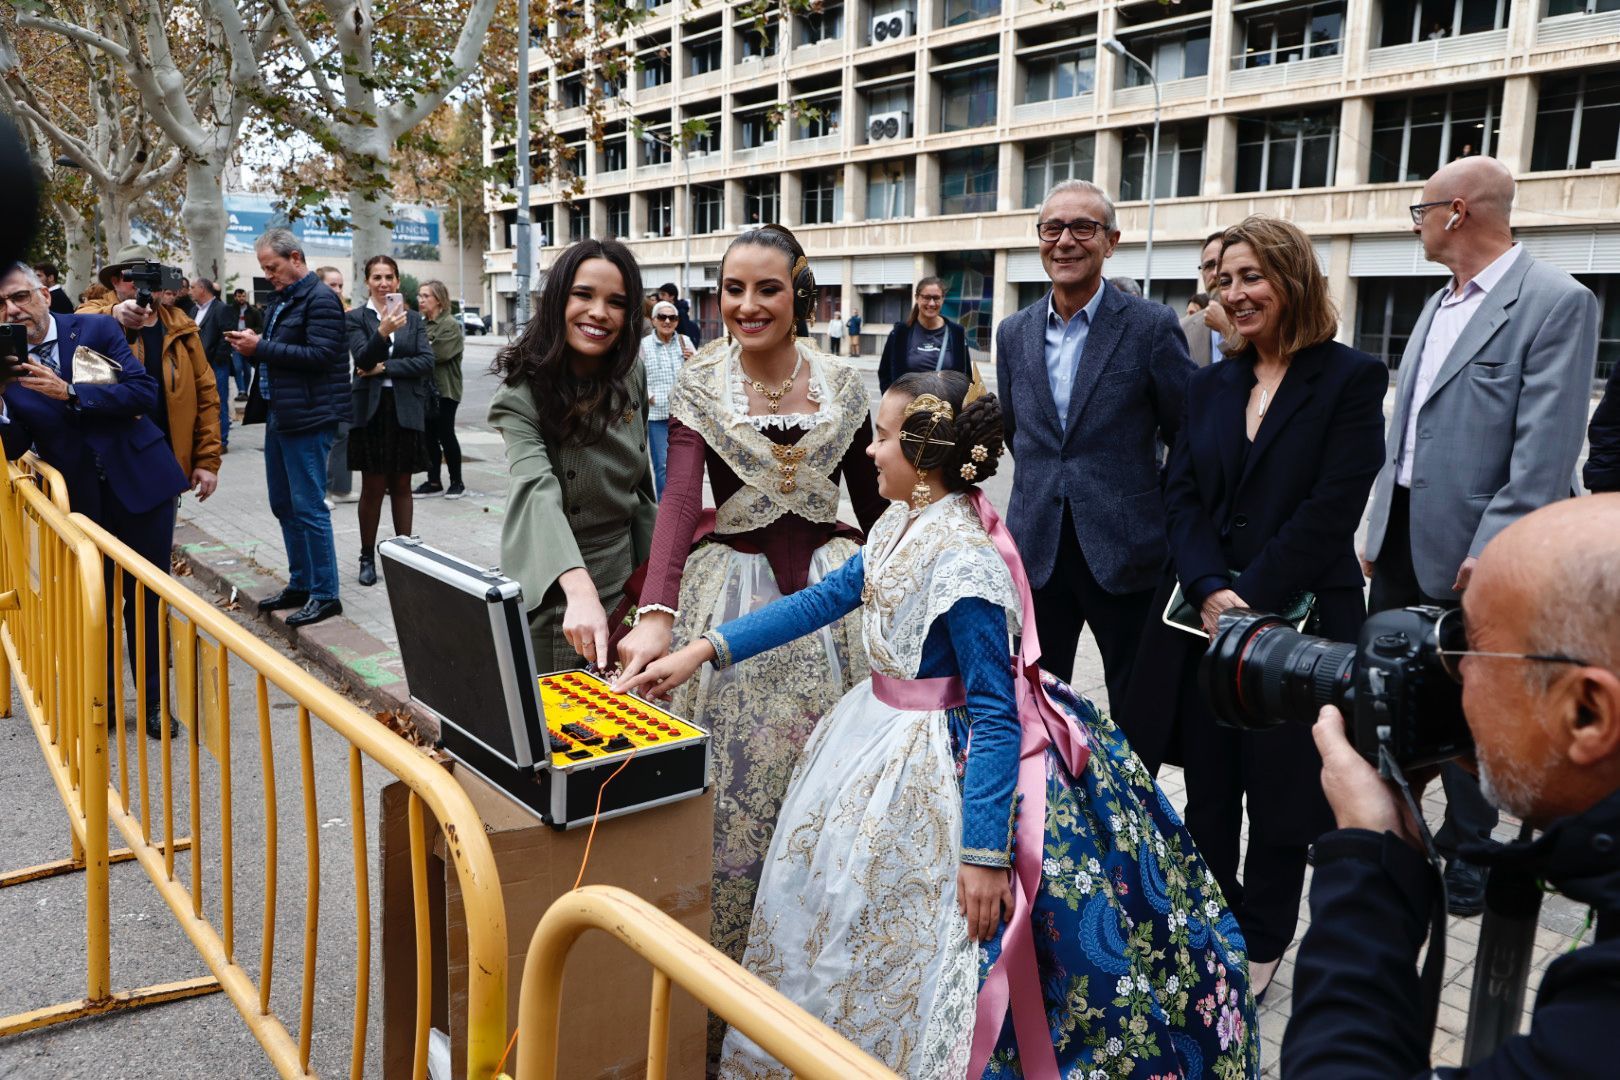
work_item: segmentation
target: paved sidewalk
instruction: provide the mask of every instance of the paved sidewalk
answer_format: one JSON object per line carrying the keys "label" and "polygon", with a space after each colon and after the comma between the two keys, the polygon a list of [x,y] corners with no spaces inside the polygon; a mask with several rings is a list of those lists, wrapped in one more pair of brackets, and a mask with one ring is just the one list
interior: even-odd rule
{"label": "paved sidewalk", "polygon": [[[249,601],[280,588],[287,574],[280,530],[265,501],[261,427],[235,427],[217,494],[204,505],[186,497],[176,544],[199,579],[229,595],[233,587],[245,609]],[[278,615],[267,626],[290,640],[306,660],[316,664],[378,709],[403,709],[407,694],[385,584],[363,589],[355,580],[359,544],[356,505],[340,503],[334,514],[345,616],[298,633],[288,630]],[[471,339],[465,364],[466,396],[458,414],[468,497],[454,501],[436,497],[415,500],[414,532],[430,544],[479,564],[498,565],[506,483],[502,440],[483,420],[495,382],[485,372],[496,351],[496,341]],[[1480,919],[1451,919],[1445,983],[1435,1044],[1435,1064],[1460,1065]],[[1528,1005],[1548,962],[1573,945],[1586,911],[1561,897],[1549,897],[1542,910]],[[1289,952],[1260,1016],[1265,1077],[1279,1077],[1279,1049],[1290,1012],[1294,951]],[[1089,635],[1083,638],[1076,660],[1075,687],[1106,708],[1101,662]],[[1186,801],[1180,769],[1165,769],[1160,782],[1179,812]],[[1011,457],[986,489],[998,506],[1004,509],[1011,484]],[[1438,826],[1445,802],[1437,783],[1424,801],[1428,818]],[[867,356],[868,380],[876,401],[875,358]],[[1518,825],[1505,820],[1497,837],[1511,840]],[[379,539],[393,535],[385,504]],[[1299,937],[1308,929],[1308,907],[1303,903]]]}

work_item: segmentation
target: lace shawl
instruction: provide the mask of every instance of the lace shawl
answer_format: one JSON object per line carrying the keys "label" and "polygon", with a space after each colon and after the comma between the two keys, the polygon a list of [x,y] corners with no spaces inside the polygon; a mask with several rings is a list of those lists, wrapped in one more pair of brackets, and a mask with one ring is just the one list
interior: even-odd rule
{"label": "lace shawl", "polygon": [[921,664],[924,642],[933,623],[960,599],[976,596],[1005,609],[1010,633],[1018,633],[1021,604],[1006,566],[968,500],[956,492],[933,504],[904,533],[908,510],[904,504],[894,503],[872,528],[865,550],[866,585],[863,590],[863,627],[873,669],[894,678],[916,679]]}
{"label": "lace shawl", "polygon": [[820,412],[831,418],[810,427],[793,448],[802,453],[790,485],[778,465],[778,445],[734,407],[735,367],[741,346],[721,338],[705,346],[680,372],[671,397],[670,416],[696,431],[745,485],[717,509],[716,530],[724,535],[761,529],[789,512],[821,525],[837,521],[839,490],[832,477],[856,433],[869,417],[869,403],[863,379],[858,371],[800,341],[797,347],[824,385]]}

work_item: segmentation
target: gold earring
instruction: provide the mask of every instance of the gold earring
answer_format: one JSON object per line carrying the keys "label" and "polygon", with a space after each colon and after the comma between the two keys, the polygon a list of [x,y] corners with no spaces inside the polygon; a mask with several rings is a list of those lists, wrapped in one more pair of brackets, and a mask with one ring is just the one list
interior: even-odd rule
{"label": "gold earring", "polygon": [[909,500],[913,516],[920,513],[928,507],[932,500],[932,491],[927,481],[926,470],[919,470],[917,480],[912,489]]}

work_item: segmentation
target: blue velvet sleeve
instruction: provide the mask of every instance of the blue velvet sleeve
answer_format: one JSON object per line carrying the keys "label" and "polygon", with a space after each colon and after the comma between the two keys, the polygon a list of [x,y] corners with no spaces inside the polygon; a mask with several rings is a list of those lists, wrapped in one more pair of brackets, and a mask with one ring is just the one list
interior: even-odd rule
{"label": "blue velvet sleeve", "polygon": [[714,667],[724,668],[794,640],[830,624],[858,608],[864,583],[864,564],[861,551],[857,551],[849,560],[819,582],[711,630],[703,636],[715,647]]}
{"label": "blue velvet sleeve", "polygon": [[1001,607],[982,598],[970,597],[956,601],[943,619],[964,685],[971,733],[963,784],[963,819],[962,862],[1003,868],[1011,865],[1012,817],[1020,748],[1020,735],[1006,615]]}

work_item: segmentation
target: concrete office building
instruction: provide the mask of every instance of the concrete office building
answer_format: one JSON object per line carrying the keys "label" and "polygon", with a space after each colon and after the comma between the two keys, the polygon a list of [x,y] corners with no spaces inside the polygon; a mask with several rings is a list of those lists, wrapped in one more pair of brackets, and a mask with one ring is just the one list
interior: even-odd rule
{"label": "concrete office building", "polygon": [[[1044,293],[1033,210],[1050,184],[1072,176],[1090,179],[1117,195],[1123,239],[1105,272],[1143,279],[1153,90],[1141,69],[1102,45],[1114,38],[1152,67],[1162,94],[1151,295],[1179,303],[1196,290],[1197,241],[1255,211],[1288,217],[1312,234],[1343,313],[1342,339],[1397,360],[1421,304],[1445,271],[1424,261],[1407,216],[1422,181],[1443,162],[1474,153],[1497,155],[1520,177],[1515,223],[1527,248],[1588,282],[1603,304],[1601,373],[1620,356],[1620,0],[1183,0],[1179,3],[1017,0],[825,0],[821,11],[758,25],[731,5],[670,0],[650,8],[626,40],[639,61],[621,89],[552,69],[534,52],[535,80],[548,80],[550,108],[534,121],[564,133],[585,187],[570,206],[555,182],[536,186],[531,202],[540,274],[566,243],[591,235],[626,239],[641,262],[648,287],[679,278],[688,241],[692,266],[684,285],[702,319],[716,326],[715,269],[726,242],[747,223],[777,220],[793,228],[809,250],[822,292],[817,318],[861,310],[871,340],[908,311],[910,283],[929,272],[948,279],[948,309],[986,349],[996,321]],[[487,261],[497,318],[511,319],[513,203],[494,203]],[[683,152],[633,134],[632,117],[661,139],[700,118],[710,131]],[[605,93],[606,143],[586,143],[585,94]],[[784,123],[772,123],[784,102],[800,106]]]}

